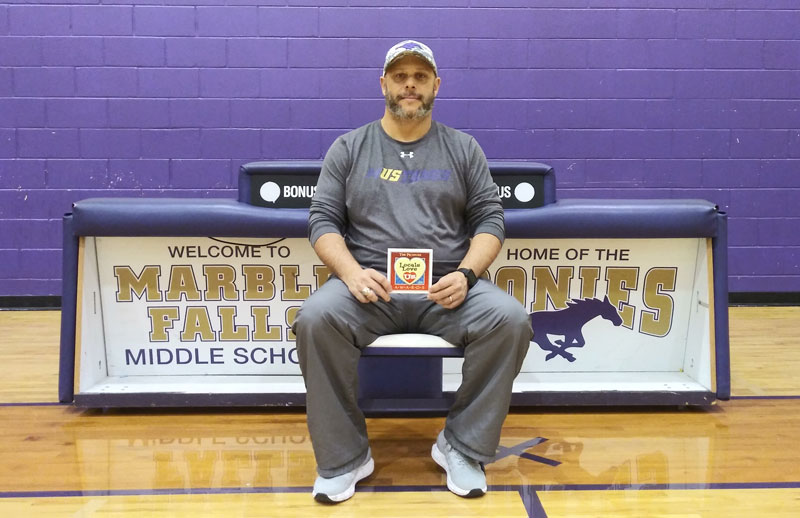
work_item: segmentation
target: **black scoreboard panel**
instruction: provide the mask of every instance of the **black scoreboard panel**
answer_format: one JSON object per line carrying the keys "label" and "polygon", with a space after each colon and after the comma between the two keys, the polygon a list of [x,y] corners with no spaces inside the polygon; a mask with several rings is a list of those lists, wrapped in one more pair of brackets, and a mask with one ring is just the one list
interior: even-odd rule
{"label": "black scoreboard panel", "polygon": [[308,208],[315,191],[318,177],[314,175],[301,175],[289,174],[285,175],[275,174],[251,174],[250,179],[250,198],[249,203],[256,206],[276,208]]}
{"label": "black scoreboard panel", "polygon": [[545,205],[544,188],[544,176],[540,175],[493,175],[493,178],[498,188],[499,193],[504,209],[528,208],[536,208]]}
{"label": "black scoreboard panel", "polygon": [[[275,208],[308,208],[316,188],[317,175],[279,174],[249,174],[250,196],[249,203],[256,206]],[[493,176],[504,208],[509,209],[542,207],[545,202],[544,191],[544,175],[525,175],[503,174]]]}

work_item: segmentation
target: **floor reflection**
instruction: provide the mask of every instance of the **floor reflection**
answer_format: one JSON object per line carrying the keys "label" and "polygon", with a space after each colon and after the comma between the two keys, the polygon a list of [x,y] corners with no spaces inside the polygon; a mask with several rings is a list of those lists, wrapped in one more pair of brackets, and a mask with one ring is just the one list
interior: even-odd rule
{"label": "floor reflection", "polygon": [[[0,491],[211,490],[228,488],[285,490],[311,487],[315,476],[315,463],[303,413],[237,412],[185,412],[83,411],[65,407],[0,407],[0,418],[15,425],[8,428],[2,450],[7,468]],[[511,414],[503,431],[496,461],[487,466],[488,485],[495,487],[554,489],[575,487],[615,489],[700,487],[704,484],[797,482],[796,465],[800,458],[794,444],[800,421],[797,400],[759,401],[728,402],[724,408],[707,411],[596,411]],[[430,448],[445,419],[444,418],[375,418],[367,420],[377,470],[363,485],[382,488],[444,488],[444,472],[430,459]]]}
{"label": "floor reflection", "polygon": [[313,455],[303,415],[274,416],[273,423],[267,415],[250,414],[210,414],[203,416],[192,414],[171,415],[162,413],[144,415],[136,413],[116,412],[109,414],[86,412],[80,422],[66,428],[73,438],[75,462],[80,468],[79,478],[83,488],[188,489],[288,487],[313,481]]}

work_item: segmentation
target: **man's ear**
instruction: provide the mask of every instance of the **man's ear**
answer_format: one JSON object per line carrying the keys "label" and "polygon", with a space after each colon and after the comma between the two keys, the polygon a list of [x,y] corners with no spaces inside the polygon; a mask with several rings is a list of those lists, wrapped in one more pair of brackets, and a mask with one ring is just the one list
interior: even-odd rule
{"label": "man's ear", "polygon": [[385,76],[381,76],[380,79],[380,84],[382,95],[384,96],[386,95],[385,82]]}
{"label": "man's ear", "polygon": [[437,95],[441,84],[441,77],[437,76],[434,81],[434,95]]}

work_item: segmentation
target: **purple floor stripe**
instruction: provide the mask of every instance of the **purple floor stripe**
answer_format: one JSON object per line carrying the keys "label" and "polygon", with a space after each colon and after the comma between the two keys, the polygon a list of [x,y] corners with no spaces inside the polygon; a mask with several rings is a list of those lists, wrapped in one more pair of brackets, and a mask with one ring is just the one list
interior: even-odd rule
{"label": "purple floor stripe", "polygon": [[[795,400],[800,399],[800,395],[768,395],[764,396],[731,396],[729,400]],[[72,403],[50,402],[30,402],[12,403],[14,402],[4,403],[0,402],[0,407],[24,407],[29,406],[33,407],[38,406],[63,406],[68,407],[73,406]],[[514,448],[505,448],[501,447],[500,449],[502,454],[502,450],[511,450]],[[506,456],[513,453],[514,452],[508,452]]]}
{"label": "purple floor stripe", "polygon": [[492,490],[520,490],[527,487],[536,492],[558,491],[603,491],[624,490],[628,491],[673,490],[695,490],[712,489],[716,490],[727,489],[787,489],[800,488],[800,481],[790,482],[754,482],[720,483],[650,484],[618,484],[576,484],[554,485],[508,486],[492,486]]}
{"label": "purple floor stripe", "polygon": [[[489,486],[489,491],[518,491],[524,498],[529,498],[531,502],[538,501],[538,496],[525,497],[525,495],[549,491],[561,491],[646,490],[687,490],[710,489],[787,489],[800,488],[800,482],[789,482],[714,483],[678,484],[609,485],[603,484],[533,485],[497,485]],[[53,497],[152,495],[262,493],[311,493],[311,487],[298,487],[244,487],[222,488],[178,488],[156,489],[52,491],[0,491],[0,498],[30,498]],[[408,492],[415,491],[444,492],[448,489],[443,486],[357,486],[357,492]]]}
{"label": "purple floor stripe", "polygon": [[0,403],[0,407],[25,407],[48,406],[70,406],[72,405],[67,403],[51,402],[26,402],[24,403]]}
{"label": "purple floor stripe", "polygon": [[531,460],[555,467],[561,464],[561,462],[554,460],[545,458],[537,455],[526,453],[521,453],[519,456],[526,459]]}
{"label": "purple floor stripe", "polygon": [[536,491],[529,486],[522,486],[519,491],[520,495],[529,518],[547,518],[547,515],[544,509]]}
{"label": "purple floor stripe", "polygon": [[800,395],[774,395],[772,396],[731,396],[730,399],[733,400],[791,400],[800,399]]}
{"label": "purple floor stripe", "polygon": [[236,487],[234,488],[171,488],[167,489],[93,490],[58,491],[22,491],[0,492],[0,498],[34,498],[83,497],[110,496],[131,496],[195,494],[244,494],[275,493],[311,493],[311,487]]}

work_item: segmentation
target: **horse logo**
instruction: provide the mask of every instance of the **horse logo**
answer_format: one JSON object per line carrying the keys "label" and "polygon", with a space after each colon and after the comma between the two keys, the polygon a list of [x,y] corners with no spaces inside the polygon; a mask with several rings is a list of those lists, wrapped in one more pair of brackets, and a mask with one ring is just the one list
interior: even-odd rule
{"label": "horse logo", "polygon": [[[615,326],[622,325],[622,320],[617,309],[606,296],[603,300],[592,298],[579,299],[568,301],[565,309],[550,311],[539,311],[530,314],[530,319],[534,334],[534,341],[543,351],[549,351],[544,361],[549,361],[557,356],[561,356],[570,362],[574,362],[576,358],[565,349],[576,347],[583,347],[586,343],[581,329],[586,323],[598,316],[609,321]],[[547,334],[564,336],[563,340],[559,339],[552,343],[548,339]]]}

